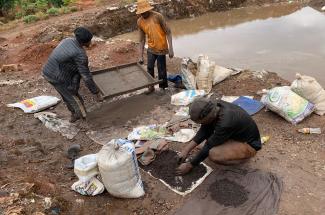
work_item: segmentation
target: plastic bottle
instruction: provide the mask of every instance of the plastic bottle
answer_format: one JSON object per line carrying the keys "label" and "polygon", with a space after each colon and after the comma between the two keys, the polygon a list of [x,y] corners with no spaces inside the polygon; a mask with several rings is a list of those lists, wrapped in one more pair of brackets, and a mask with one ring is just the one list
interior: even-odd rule
{"label": "plastic bottle", "polygon": [[305,134],[321,134],[321,128],[300,128],[302,129],[298,129],[298,132]]}
{"label": "plastic bottle", "polygon": [[267,142],[268,140],[269,142],[270,136],[263,136],[261,139],[261,143],[263,144]]}

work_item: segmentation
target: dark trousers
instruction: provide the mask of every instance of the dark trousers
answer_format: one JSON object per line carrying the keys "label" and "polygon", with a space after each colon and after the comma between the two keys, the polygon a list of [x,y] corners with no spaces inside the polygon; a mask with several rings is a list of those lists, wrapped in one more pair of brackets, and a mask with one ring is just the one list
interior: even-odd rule
{"label": "dark trousers", "polygon": [[84,106],[84,102],[82,98],[78,92],[78,89],[72,89],[69,87],[63,84],[52,83],[50,82],[58,92],[60,94],[68,109],[72,114],[78,118],[85,118],[86,116],[86,110]]}
{"label": "dark trousers", "polygon": [[158,86],[161,88],[167,88],[168,86],[167,78],[166,63],[166,56],[164,55],[157,55],[150,52],[147,52],[147,56],[148,60],[147,69],[148,73],[153,77],[154,77],[154,70],[156,59],[157,61],[158,75],[158,79],[164,81]]}

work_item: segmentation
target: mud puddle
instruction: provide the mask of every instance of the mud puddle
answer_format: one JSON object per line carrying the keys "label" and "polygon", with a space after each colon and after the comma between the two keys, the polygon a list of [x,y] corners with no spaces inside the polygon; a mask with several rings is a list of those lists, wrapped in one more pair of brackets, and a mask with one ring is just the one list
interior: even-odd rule
{"label": "mud puddle", "polygon": [[[284,78],[288,80],[293,80],[296,72],[310,75],[315,77],[325,87],[325,76],[321,75],[325,67],[325,45],[321,42],[325,40],[325,15],[309,7],[303,7],[293,4],[287,5],[275,5],[257,8],[245,8],[237,9],[225,12],[213,13],[190,19],[170,21],[170,24],[173,31],[175,56],[184,57],[188,56],[194,59],[201,53],[207,54],[220,65],[231,67],[238,67],[259,70],[263,69],[278,73]],[[137,34],[131,34],[122,36],[125,38],[133,39],[137,38]]]}
{"label": "mud puddle", "polygon": [[105,103],[101,105],[98,109],[94,110],[88,114],[88,118],[90,126],[93,128],[99,129],[108,128],[111,126],[120,126],[124,125],[127,121],[131,120],[147,112],[151,111],[155,107],[163,104],[167,102],[168,98],[167,96],[162,97],[157,95],[155,93],[148,95],[142,94],[119,100],[109,103]]}

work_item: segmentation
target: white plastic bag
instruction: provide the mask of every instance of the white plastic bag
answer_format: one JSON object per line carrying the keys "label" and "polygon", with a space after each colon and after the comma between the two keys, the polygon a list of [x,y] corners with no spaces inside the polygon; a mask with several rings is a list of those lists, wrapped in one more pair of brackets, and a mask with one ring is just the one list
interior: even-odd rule
{"label": "white plastic bag", "polygon": [[314,109],[314,105],[291,90],[287,85],[283,87],[276,87],[268,91],[267,94],[262,96],[261,101],[269,109],[277,113],[291,123],[296,124],[302,121],[306,117],[312,113]]}
{"label": "white plastic bag", "polygon": [[85,182],[89,181],[92,177],[93,177],[99,174],[97,163],[97,155],[95,154],[89,154],[84,156],[83,156],[75,160],[74,165],[74,172],[78,177],[80,181]]}
{"label": "white plastic bag", "polygon": [[137,198],[142,196],[145,194],[142,183],[136,156],[135,151],[134,144],[127,140],[120,139],[116,140],[112,140],[101,149],[98,154],[98,164],[100,173],[105,187],[110,194],[116,197],[127,198]]}
{"label": "white plastic bag", "polygon": [[154,124],[153,125],[141,126],[134,128],[132,132],[128,135],[128,140],[152,140],[164,137],[166,133],[166,129],[162,126],[158,126]]}
{"label": "white plastic bag", "polygon": [[39,96],[33,98],[24,100],[16,103],[6,105],[9,107],[14,107],[22,109],[25,113],[33,113],[41,111],[53,106],[59,103],[60,101],[61,100],[53,96]]}
{"label": "white plastic bag", "polygon": [[294,80],[291,86],[291,90],[311,102],[315,104],[315,113],[319,115],[324,115],[325,113],[325,91],[319,83],[313,77],[300,75],[301,74],[296,74],[296,80]]}
{"label": "white plastic bag", "polygon": [[171,141],[185,143],[190,141],[191,140],[192,140],[196,133],[195,132],[193,129],[180,129],[178,132],[174,133],[172,137],[167,137],[164,139]]}
{"label": "white plastic bag", "polygon": [[213,85],[217,84],[221,82],[233,74],[234,72],[233,70],[229,69],[226,68],[218,65],[215,65],[214,71],[213,74]]}
{"label": "white plastic bag", "polygon": [[188,117],[189,115],[189,107],[180,107],[179,110],[176,111],[175,116]]}
{"label": "white plastic bag", "polygon": [[92,178],[85,182],[80,180],[74,183],[71,187],[71,189],[81,194],[82,195],[94,196],[100,194],[104,192],[105,188],[101,181],[95,177],[92,177]]}
{"label": "white plastic bag", "polygon": [[77,134],[80,130],[77,126],[71,123],[67,120],[63,120],[57,117],[58,116],[54,113],[50,112],[43,111],[45,112],[36,113],[35,112],[34,117],[39,119],[48,129],[50,129],[55,132],[60,132],[61,134],[69,139],[73,139]]}
{"label": "white plastic bag", "polygon": [[[238,99],[240,96],[222,96],[221,100],[224,101],[231,103]],[[244,97],[252,99],[254,99],[254,96],[242,96]]]}
{"label": "white plastic bag", "polygon": [[193,102],[193,100],[197,97],[206,95],[204,90],[187,90],[176,94],[171,97],[171,104],[175,105],[186,106]]}
{"label": "white plastic bag", "polygon": [[195,76],[189,69],[189,65],[194,62],[189,58],[183,58],[181,64],[181,72],[182,82],[186,88],[186,89],[191,90],[193,89],[194,91],[196,88],[196,83]]}

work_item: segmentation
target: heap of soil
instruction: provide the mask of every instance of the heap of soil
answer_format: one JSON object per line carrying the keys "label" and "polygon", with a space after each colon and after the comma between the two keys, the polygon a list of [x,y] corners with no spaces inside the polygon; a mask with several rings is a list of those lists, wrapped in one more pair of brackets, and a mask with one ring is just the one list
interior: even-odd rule
{"label": "heap of soil", "polygon": [[245,190],[246,189],[242,186],[238,184],[227,179],[223,179],[221,180],[217,180],[215,183],[211,184],[210,189],[212,199],[221,204],[225,206],[229,206],[236,207],[240,205],[241,205],[248,200],[248,196],[249,192]]}
{"label": "heap of soil", "polygon": [[35,45],[26,47],[22,52],[22,54],[20,57],[20,61],[23,62],[32,62],[33,64],[37,64],[41,63],[41,64],[45,63],[48,57],[56,46],[57,46],[58,42],[53,41],[53,42],[46,43],[42,43]]}
{"label": "heap of soil", "polygon": [[190,189],[193,183],[194,183],[205,175],[207,171],[206,167],[202,164],[199,165],[193,168],[189,174],[182,176],[176,176],[175,169],[179,166],[176,157],[177,153],[171,150],[167,150],[158,155],[154,161],[150,165],[146,166],[140,165],[143,170],[150,172],[153,177],[158,178],[164,181],[168,184],[173,188],[179,191],[184,192]]}

